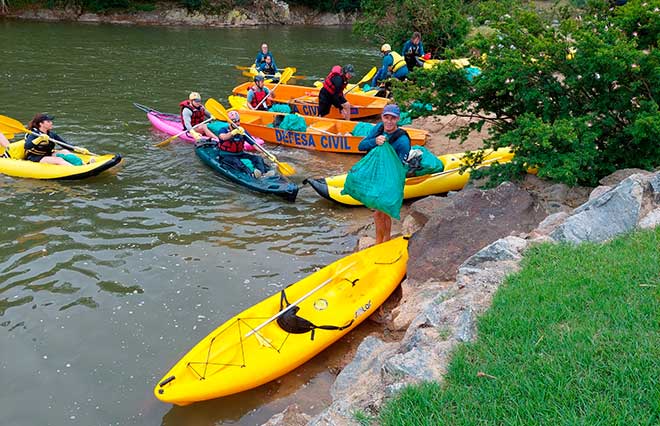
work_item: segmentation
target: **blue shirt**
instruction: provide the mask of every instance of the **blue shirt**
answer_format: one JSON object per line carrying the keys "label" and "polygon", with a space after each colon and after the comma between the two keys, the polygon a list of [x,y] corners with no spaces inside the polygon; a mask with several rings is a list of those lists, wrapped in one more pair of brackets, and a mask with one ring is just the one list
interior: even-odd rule
{"label": "blue shirt", "polygon": [[396,78],[401,79],[406,76],[409,72],[407,66],[403,66],[391,75],[388,68],[393,66],[394,59],[392,55],[388,53],[383,58],[382,66],[372,80],[371,85],[373,87],[377,86],[378,82],[386,79],[391,76]]}
{"label": "blue shirt", "polygon": [[261,69],[265,63],[265,57],[268,56],[271,58],[271,63],[272,67],[276,70],[278,69],[275,62],[274,58],[271,52],[269,51],[265,54],[263,54],[260,50],[256,57],[255,61],[255,65],[258,70],[262,70]]}
{"label": "blue shirt", "polygon": [[[391,134],[383,131],[383,123],[379,123],[371,129],[369,133],[360,143],[357,150],[364,151],[369,151],[377,146],[376,141],[376,137],[382,134],[386,136],[388,144]],[[404,134],[391,144],[403,164],[405,164],[411,147],[411,142],[409,138],[406,134]]]}
{"label": "blue shirt", "polygon": [[404,45],[402,50],[402,54],[404,57],[408,54],[413,54],[416,56],[422,56],[425,54],[422,42],[420,39],[420,41],[417,45],[413,44],[412,40],[408,40]]}

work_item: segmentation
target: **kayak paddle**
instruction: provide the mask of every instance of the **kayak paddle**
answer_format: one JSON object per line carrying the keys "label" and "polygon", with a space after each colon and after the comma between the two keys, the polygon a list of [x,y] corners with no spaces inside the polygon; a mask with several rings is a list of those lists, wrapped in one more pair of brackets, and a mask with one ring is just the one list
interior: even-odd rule
{"label": "kayak paddle", "polygon": [[288,81],[291,77],[293,73],[293,71],[291,68],[287,68],[282,74],[279,81],[272,90],[270,90],[268,95],[264,97],[254,109],[258,111],[259,108],[265,100],[272,96],[271,95],[283,81]]}
{"label": "kayak paddle", "polygon": [[376,73],[377,72],[377,68],[376,67],[372,67],[372,69],[357,83],[350,89],[345,93],[345,95],[349,93],[361,84],[370,80],[371,80]]}
{"label": "kayak paddle", "polygon": [[[184,130],[172,136],[167,139],[160,142],[154,145],[154,146],[159,147],[167,146],[171,142],[187,132],[189,131],[185,129]],[[196,125],[191,128],[194,129],[197,127],[207,123],[215,119],[212,115],[211,117]]]}
{"label": "kayak paddle", "polygon": [[[254,147],[261,151],[267,158],[276,163],[281,173],[286,176],[294,175],[296,172],[295,168],[286,162],[280,162],[276,157],[276,156],[269,152],[255,141],[250,135],[246,134],[246,137],[252,142]],[[205,103],[205,107],[213,114],[224,118],[229,125],[233,125],[235,127],[239,127],[229,119],[225,107],[219,102],[211,97]]]}
{"label": "kayak paddle", "polygon": [[[18,132],[30,133],[36,136],[42,136],[24,127],[19,121],[9,117],[0,114],[0,131],[4,134],[10,134]],[[91,152],[85,148],[72,145],[49,137],[49,140],[63,147],[68,148],[74,151],[85,155],[89,155],[98,156],[98,155]]]}

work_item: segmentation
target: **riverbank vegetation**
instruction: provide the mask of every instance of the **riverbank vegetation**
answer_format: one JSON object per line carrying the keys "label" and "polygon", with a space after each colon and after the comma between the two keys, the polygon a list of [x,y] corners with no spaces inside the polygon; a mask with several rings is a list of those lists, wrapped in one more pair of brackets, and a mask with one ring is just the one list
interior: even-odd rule
{"label": "riverbank vegetation", "polygon": [[[571,185],[596,186],[599,179],[619,169],[636,167],[649,170],[660,165],[660,115],[658,105],[660,101],[660,0],[632,0],[620,7],[613,7],[607,2],[591,2],[581,9],[568,6],[537,10],[525,4],[507,4],[505,11],[499,2],[481,2],[476,5],[469,16],[456,18],[456,25],[445,24],[443,35],[425,34],[424,40],[439,56],[447,59],[468,56],[472,65],[481,68],[481,75],[473,79],[447,62],[429,72],[417,71],[409,82],[397,85],[393,93],[397,102],[410,106],[429,105],[433,107],[416,110],[416,115],[457,114],[476,119],[453,135],[460,138],[488,124],[490,133],[485,145],[493,148],[512,146],[516,154],[514,162],[485,169],[481,173],[490,175],[494,184],[524,175],[529,166],[537,166],[539,176]],[[412,24],[399,26],[409,32],[439,17],[448,18],[450,12],[430,8],[427,15],[409,19]],[[357,25],[359,31],[385,37],[402,37],[383,26],[376,28],[368,19]],[[468,20],[471,25],[468,33],[462,28]],[[387,11],[381,11],[382,16],[390,16]]]}
{"label": "riverbank vegetation", "polygon": [[[510,277],[495,295],[492,307],[478,322],[479,336],[474,343],[462,345],[454,353],[444,384],[428,383],[406,388],[381,411],[377,424],[390,425],[491,424],[656,424],[660,421],[660,316],[660,259],[660,228],[621,237],[606,244],[560,245],[540,245],[527,252],[520,272]],[[358,420],[368,425],[373,420],[361,413]]]}

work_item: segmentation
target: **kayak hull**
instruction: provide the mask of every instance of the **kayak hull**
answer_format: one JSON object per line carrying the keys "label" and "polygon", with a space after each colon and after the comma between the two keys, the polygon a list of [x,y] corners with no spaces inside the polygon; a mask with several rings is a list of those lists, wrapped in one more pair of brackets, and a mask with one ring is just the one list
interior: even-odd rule
{"label": "kayak hull", "polygon": [[[121,162],[122,158],[120,154],[108,154],[96,156],[75,153],[85,164],[78,166],[66,166],[33,162],[24,159],[24,151],[23,147],[24,141],[20,141],[10,144],[10,154],[13,158],[0,158],[0,173],[14,177],[47,180],[79,180],[95,176],[115,166]],[[89,161],[93,158],[94,162],[90,164]]]}
{"label": "kayak hull", "polygon": [[[465,153],[438,156],[444,165],[444,171],[434,174],[407,178],[404,187],[404,199],[409,199],[460,190],[467,184],[471,173],[467,171],[460,175],[459,169],[464,163]],[[305,179],[302,183],[307,183],[322,197],[340,204],[351,206],[359,206],[363,204],[350,196],[341,194],[347,174],[325,178]],[[507,147],[490,152],[479,167],[484,167],[496,162],[505,163],[512,160],[513,154]]]}
{"label": "kayak hull", "polygon": [[[296,334],[287,332],[275,321],[266,321],[281,312],[282,293],[277,293],[249,308],[225,322],[191,349],[172,369],[168,371],[154,388],[154,395],[163,402],[183,405],[233,394],[253,388],[278,378],[306,362],[356,327],[373,313],[391,294],[405,276],[407,260],[407,238],[401,237],[344,257],[284,289],[287,300],[292,303],[300,300],[296,314],[316,325],[332,325],[346,327],[342,329],[315,329],[313,337],[311,332]],[[247,336],[249,332],[257,329],[257,333]]]}
{"label": "kayak hull", "polygon": [[[277,117],[284,114],[263,111],[241,110],[241,125],[252,135],[257,136],[268,142],[286,146],[324,152],[365,154],[357,149],[363,136],[353,136],[351,132],[359,122],[308,116],[300,116],[306,121],[307,131],[303,132],[272,127]],[[427,131],[404,127],[411,138],[412,145],[424,145],[428,136]]]}
{"label": "kayak hull", "polygon": [[295,201],[299,189],[297,185],[291,182],[282,175],[258,179],[247,173],[229,167],[221,161],[221,156],[229,154],[224,154],[213,144],[211,145],[201,145],[195,148],[195,152],[203,163],[227,179],[251,190],[262,193],[275,195],[283,198],[288,201]]}
{"label": "kayak hull", "polygon": [[[313,87],[290,85],[281,85],[274,91],[273,102],[278,103],[287,104],[291,108],[292,112],[310,116],[318,116],[318,97],[320,89]],[[351,119],[369,117],[381,114],[382,110],[388,103],[388,99],[357,94],[349,93],[344,95],[351,106]],[[245,83],[238,86],[233,89],[233,94],[238,95],[243,97],[247,97],[247,92],[253,83]],[[330,118],[344,118],[336,107],[332,107],[330,113],[325,117]],[[264,85],[272,91],[276,85],[271,84]]]}

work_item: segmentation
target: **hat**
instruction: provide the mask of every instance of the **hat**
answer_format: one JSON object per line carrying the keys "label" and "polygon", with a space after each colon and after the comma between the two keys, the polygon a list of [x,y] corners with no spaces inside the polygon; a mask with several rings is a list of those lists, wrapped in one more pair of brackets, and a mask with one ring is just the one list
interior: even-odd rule
{"label": "hat", "polygon": [[346,64],[342,69],[343,73],[345,74],[349,73],[353,75],[355,74],[355,70],[352,64]]}
{"label": "hat", "polygon": [[392,50],[390,45],[386,43],[384,44],[383,44],[381,48],[381,52],[390,52]]}
{"label": "hat", "polygon": [[389,104],[385,106],[383,110],[382,115],[389,115],[397,117],[397,118],[400,117],[400,108],[395,104]]}
{"label": "hat", "polygon": [[37,114],[32,121],[32,123],[36,126],[45,121],[52,121],[54,120],[54,116],[44,113],[40,113],[42,114]]}
{"label": "hat", "polygon": [[254,82],[263,81],[264,81],[264,76],[262,75],[256,75],[254,78]]}
{"label": "hat", "polygon": [[201,103],[201,95],[197,92],[191,92],[188,99],[192,101],[193,100],[200,101]]}

